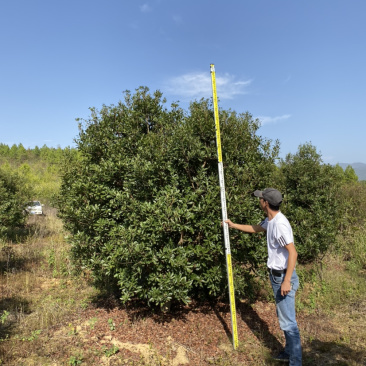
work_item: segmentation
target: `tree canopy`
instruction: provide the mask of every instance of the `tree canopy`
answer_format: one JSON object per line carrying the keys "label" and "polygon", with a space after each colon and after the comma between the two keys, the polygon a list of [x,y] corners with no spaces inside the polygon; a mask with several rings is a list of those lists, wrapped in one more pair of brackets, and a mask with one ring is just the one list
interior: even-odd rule
{"label": "tree canopy", "polygon": [[[137,297],[153,304],[164,304],[172,300],[187,302],[190,297],[202,294],[223,295],[227,285],[221,221],[221,210],[216,151],[214,115],[209,100],[194,101],[186,113],[174,103],[168,111],[159,90],[151,94],[148,88],[140,87],[134,95],[126,91],[124,101],[115,106],[104,106],[100,112],[93,109],[90,119],[81,122],[77,145],[82,158],[65,171],[60,196],[60,214],[70,232],[74,258],[82,266],[91,270],[97,283],[118,288],[122,301]],[[278,153],[278,144],[264,139],[256,134],[260,124],[248,113],[239,115],[231,111],[220,111],[220,117],[228,199],[230,203],[229,216],[236,220],[261,220],[261,213],[251,194],[256,188],[267,186],[276,167],[274,163]],[[237,237],[232,246],[234,257],[242,264],[235,267],[237,293],[243,293],[248,285],[249,268],[256,268],[264,262],[265,251],[258,238],[250,240],[244,236]]]}
{"label": "tree canopy", "polygon": [[288,154],[281,165],[280,178],[284,181],[282,182],[285,199],[283,210],[288,217],[292,225],[296,242],[296,246],[299,253],[299,260],[303,262],[311,261],[326,253],[328,247],[334,243],[339,223],[339,201],[336,197],[343,179],[343,176],[336,167],[323,163],[320,155],[310,143],[300,145],[297,154]]}
{"label": "tree canopy", "polygon": [[[188,111],[182,110],[177,103],[167,107],[160,91],[150,92],[147,87],[139,87],[135,93],[125,92],[125,100],[116,105],[104,106],[99,112],[92,107],[90,119],[80,121],[80,133],[76,140],[79,158],[72,160],[65,166],[59,199],[60,214],[70,234],[74,261],[81,268],[89,269],[96,283],[102,287],[117,291],[124,302],[137,298],[159,306],[173,300],[186,302],[194,296],[218,296],[228,293],[221,216],[221,208],[213,108],[209,100],[202,99],[191,103]],[[346,173],[323,162],[315,147],[308,143],[300,146],[297,154],[290,154],[278,164],[279,142],[267,140],[257,134],[261,124],[248,113],[240,114],[230,110],[219,110],[229,219],[235,222],[257,224],[264,218],[253,192],[257,189],[276,186],[284,193],[283,211],[289,218],[294,230],[295,244],[302,262],[312,261],[323,255],[334,241],[340,222],[339,215],[340,205],[339,186],[348,181],[355,181],[351,170]],[[244,235],[240,232],[230,231],[235,289],[238,295],[251,296],[252,275],[265,268],[267,253],[264,235]]]}

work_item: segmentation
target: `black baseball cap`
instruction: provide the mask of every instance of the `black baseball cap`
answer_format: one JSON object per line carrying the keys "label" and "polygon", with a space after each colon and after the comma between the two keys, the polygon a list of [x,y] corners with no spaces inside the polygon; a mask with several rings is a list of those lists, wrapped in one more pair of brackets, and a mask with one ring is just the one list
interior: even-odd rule
{"label": "black baseball cap", "polygon": [[254,196],[261,198],[262,198],[266,201],[268,201],[271,205],[275,206],[279,206],[282,202],[283,198],[282,199],[282,194],[277,190],[273,188],[267,188],[263,191],[257,190],[254,192]]}

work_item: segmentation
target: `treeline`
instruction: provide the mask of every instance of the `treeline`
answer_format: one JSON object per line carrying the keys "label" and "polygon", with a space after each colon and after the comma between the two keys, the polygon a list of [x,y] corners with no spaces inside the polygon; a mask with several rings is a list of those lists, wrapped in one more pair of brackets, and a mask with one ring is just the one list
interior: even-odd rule
{"label": "treeline", "polygon": [[25,149],[22,144],[9,146],[0,142],[0,194],[1,198],[0,207],[0,236],[14,239],[14,233],[18,229],[23,227],[25,223],[26,217],[24,211],[29,201],[38,200],[47,205],[54,205],[54,198],[58,194],[61,182],[61,171],[64,164],[71,159],[76,159],[78,154],[76,149],[70,148],[54,148],[45,146]]}
{"label": "treeline", "polygon": [[6,162],[18,166],[23,163],[27,163],[40,162],[51,164],[61,164],[65,157],[65,155],[76,153],[76,149],[74,148],[67,147],[63,149],[60,147],[55,148],[44,145],[41,147],[36,146],[33,148],[25,148],[21,143],[10,146],[4,143],[0,143],[0,163],[2,164]]}

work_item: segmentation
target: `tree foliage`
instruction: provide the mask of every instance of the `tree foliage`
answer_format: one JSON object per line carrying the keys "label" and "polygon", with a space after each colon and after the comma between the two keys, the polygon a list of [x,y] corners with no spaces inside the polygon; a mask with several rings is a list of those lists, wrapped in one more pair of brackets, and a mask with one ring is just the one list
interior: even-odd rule
{"label": "tree foliage", "polygon": [[346,182],[358,182],[358,177],[355,171],[351,165],[348,165],[345,170],[344,173],[344,178]]}
{"label": "tree foliage", "polygon": [[340,210],[339,221],[339,231],[344,234],[356,231],[363,227],[366,222],[366,183],[357,181],[349,181],[342,184],[342,188],[343,189],[339,190],[337,199],[339,206]]}
{"label": "tree foliage", "polygon": [[36,145],[34,149],[28,148],[26,150],[22,144],[13,144],[10,148],[7,144],[0,143],[0,163],[6,161],[14,165],[18,165],[25,162],[29,163],[41,160],[52,164],[57,164],[62,162],[66,153],[75,152],[75,149],[68,147],[63,149],[60,147],[55,148],[44,145],[40,148]]}
{"label": "tree foliage", "polygon": [[30,200],[40,200],[44,203],[51,204],[54,195],[58,194],[60,183],[60,167],[67,161],[69,161],[71,155],[75,160],[77,157],[77,150],[73,148],[67,147],[63,149],[44,146],[40,148],[36,145],[34,149],[28,148],[26,150],[22,144],[18,145],[14,144],[10,147],[5,144],[0,144],[0,164],[5,174],[16,175],[22,180],[22,190],[27,193]]}
{"label": "tree foliage", "polygon": [[338,212],[339,208],[338,192],[342,182],[343,178],[337,168],[327,164],[323,164],[321,156],[311,144],[300,145],[297,154],[288,154],[281,166],[281,176],[283,180],[282,184],[285,195],[284,209],[292,225],[297,249],[299,253],[299,260],[303,262],[314,260],[326,252],[329,246],[334,243],[339,223]]}
{"label": "tree foliage", "polygon": [[[66,168],[63,177],[59,202],[61,216],[70,233],[74,259],[79,265],[92,271],[96,283],[118,289],[123,301],[137,297],[151,304],[161,305],[174,300],[186,302],[193,296],[202,294],[219,295],[226,293],[227,282],[221,219],[221,209],[213,112],[209,100],[192,102],[187,113],[174,103],[168,111],[159,90],[151,94],[147,87],[140,87],[135,94],[125,92],[125,101],[111,106],[104,106],[100,112],[92,108],[90,119],[81,122],[77,145],[82,158]],[[259,124],[248,114],[239,115],[231,111],[220,111],[223,154],[225,166],[229,216],[236,221],[261,220],[262,215],[251,192],[260,187],[267,186],[275,169],[274,161],[278,153],[278,143],[273,144],[257,135]],[[235,265],[236,290],[240,293],[246,291],[248,273],[265,262],[266,253],[263,239],[237,235],[233,239],[232,248],[233,256],[241,265]]]}
{"label": "tree foliage", "polygon": [[27,200],[27,196],[23,188],[23,181],[18,175],[10,173],[0,167],[0,195],[1,199],[0,204],[0,238],[8,238],[13,228],[23,227],[25,220],[24,209],[25,203]]}

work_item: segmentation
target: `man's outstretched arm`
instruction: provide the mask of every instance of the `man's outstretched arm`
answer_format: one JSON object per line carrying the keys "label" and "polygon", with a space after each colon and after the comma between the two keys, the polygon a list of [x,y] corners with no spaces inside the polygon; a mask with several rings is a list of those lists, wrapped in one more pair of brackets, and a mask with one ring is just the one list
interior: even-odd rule
{"label": "man's outstretched arm", "polygon": [[259,225],[252,225],[236,224],[232,222],[232,221],[228,219],[229,220],[225,220],[225,223],[227,223],[229,227],[229,228],[233,228],[247,233],[253,233],[264,232],[265,230],[264,228]]}

